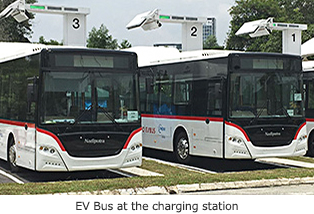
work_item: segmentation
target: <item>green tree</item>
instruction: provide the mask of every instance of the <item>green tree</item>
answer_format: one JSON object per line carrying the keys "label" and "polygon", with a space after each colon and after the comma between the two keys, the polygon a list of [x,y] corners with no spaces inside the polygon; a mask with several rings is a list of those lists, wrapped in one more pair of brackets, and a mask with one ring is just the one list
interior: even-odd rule
{"label": "green tree", "polygon": [[92,29],[90,33],[89,31],[89,35],[87,41],[87,47],[92,48],[114,49],[116,49],[119,47],[118,43],[116,39],[113,39],[112,35],[109,34],[109,30],[102,24],[98,30],[94,27]]}
{"label": "green tree", "polygon": [[308,30],[302,33],[302,40],[303,42],[314,36],[314,0],[236,0],[234,6],[230,9],[231,23],[226,44],[226,48],[229,49],[253,51],[274,52],[282,52],[282,33],[279,31],[273,31],[269,36],[265,36],[254,38],[250,38],[249,35],[236,36],[235,34],[238,29],[246,22],[273,17],[276,22],[282,22],[295,23],[308,24]]}
{"label": "green tree", "polygon": [[216,37],[213,35],[211,35],[207,37],[203,44],[203,49],[223,49],[223,47],[218,45]]}
{"label": "green tree", "polygon": [[123,40],[119,46],[120,50],[121,49],[131,48],[132,46],[127,40]]}
{"label": "green tree", "polygon": [[[29,42],[28,37],[30,37],[32,33],[31,27],[32,25],[30,21],[32,19],[34,19],[34,15],[30,13],[27,13],[30,19],[21,23],[19,23],[12,17],[5,18],[1,19],[0,24],[0,41],[5,42]],[[1,0],[0,3],[0,11],[2,11],[9,5],[15,1],[16,0]],[[33,3],[38,2],[35,0],[26,0],[26,3]]]}
{"label": "green tree", "polygon": [[62,41],[60,44],[58,41],[50,39],[50,41],[46,41],[44,37],[42,36],[40,36],[39,41],[40,44],[51,45],[63,45]]}

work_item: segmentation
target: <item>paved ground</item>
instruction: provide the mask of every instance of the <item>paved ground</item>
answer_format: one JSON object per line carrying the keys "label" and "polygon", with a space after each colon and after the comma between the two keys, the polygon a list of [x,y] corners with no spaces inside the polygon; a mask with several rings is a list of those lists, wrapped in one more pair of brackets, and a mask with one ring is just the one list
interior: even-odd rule
{"label": "paved ground", "polygon": [[249,195],[314,195],[314,184],[303,184],[299,185],[279,186],[262,187],[258,188],[252,188],[230,189],[224,190],[210,191],[206,191],[198,192],[186,193],[184,194],[197,195]]}

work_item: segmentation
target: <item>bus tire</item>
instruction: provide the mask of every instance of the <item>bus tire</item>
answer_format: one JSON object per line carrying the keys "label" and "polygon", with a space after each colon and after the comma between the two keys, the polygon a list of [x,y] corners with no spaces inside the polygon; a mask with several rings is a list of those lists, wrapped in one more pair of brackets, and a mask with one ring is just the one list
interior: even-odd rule
{"label": "bus tire", "polygon": [[18,167],[16,163],[17,159],[17,153],[15,141],[13,137],[12,137],[9,139],[8,146],[7,159],[8,165],[11,171],[12,172],[16,172],[18,171]]}
{"label": "bus tire", "polygon": [[308,150],[306,154],[308,156],[314,157],[314,134],[311,134],[310,138],[308,140]]}
{"label": "bus tire", "polygon": [[189,162],[191,158],[190,153],[190,146],[188,138],[186,133],[184,132],[178,132],[180,133],[176,135],[174,142],[174,154],[178,162],[185,164]]}

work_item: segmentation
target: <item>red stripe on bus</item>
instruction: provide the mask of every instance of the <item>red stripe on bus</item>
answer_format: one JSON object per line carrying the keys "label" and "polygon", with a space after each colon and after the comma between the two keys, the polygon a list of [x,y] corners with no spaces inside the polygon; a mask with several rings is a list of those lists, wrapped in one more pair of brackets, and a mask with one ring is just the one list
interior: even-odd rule
{"label": "red stripe on bus", "polygon": [[306,121],[309,122],[314,122],[314,119],[312,118],[306,118]]}
{"label": "red stripe on bus", "polygon": [[50,132],[43,129],[37,128],[37,132],[38,131],[51,137],[57,142],[62,151],[66,151],[59,138],[54,134]]}
{"label": "red stripe on bus", "polygon": [[225,121],[227,122],[225,122],[227,126],[228,125],[229,125],[234,127],[241,131],[245,137],[247,141],[251,141],[250,140],[247,134],[244,130],[244,129],[237,125],[233,123]]}
{"label": "red stripe on bus", "polygon": [[142,129],[143,128],[139,128],[135,130],[130,134],[130,135],[127,140],[123,148],[123,149],[127,149],[128,145],[133,137],[134,137],[135,134],[139,133]]}
{"label": "red stripe on bus", "polygon": [[218,122],[222,122],[224,121],[223,118],[207,117],[188,116],[171,115],[160,115],[146,114],[142,114],[142,119],[143,117],[150,118],[154,118],[167,119],[171,119],[188,120],[205,121],[208,119],[211,121]]}
{"label": "red stripe on bus", "polygon": [[298,129],[294,138],[294,140],[296,140],[298,135],[301,130],[306,124],[306,122],[305,122],[301,125],[300,125],[299,129]]}
{"label": "red stripe on bus", "polygon": [[26,126],[24,125],[26,125],[31,128],[35,128],[35,124],[34,123],[30,123],[26,122],[15,121],[0,119],[0,123],[6,124],[9,125],[24,127]]}

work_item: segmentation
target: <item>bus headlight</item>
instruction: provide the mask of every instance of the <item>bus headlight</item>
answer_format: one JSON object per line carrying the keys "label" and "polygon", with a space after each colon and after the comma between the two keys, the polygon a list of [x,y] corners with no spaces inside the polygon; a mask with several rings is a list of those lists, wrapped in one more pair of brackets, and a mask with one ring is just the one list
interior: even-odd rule
{"label": "bus headlight", "polygon": [[41,146],[40,145],[39,150],[45,152],[43,153],[49,154],[49,152],[52,156],[55,152],[56,154],[56,149],[52,147],[45,146]]}
{"label": "bus headlight", "polygon": [[131,151],[135,151],[141,148],[142,147],[142,143],[135,143],[130,147]]}
{"label": "bus headlight", "polygon": [[244,143],[244,140],[242,138],[238,137],[229,137],[228,140],[233,143],[237,143],[240,144]]}
{"label": "bus headlight", "polygon": [[299,144],[300,143],[305,140],[307,139],[307,135],[301,135],[298,139]]}

